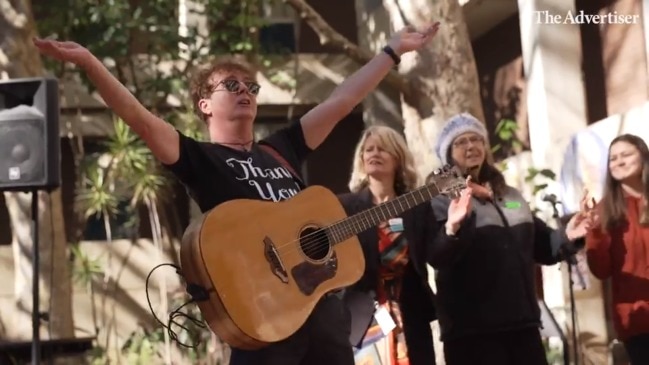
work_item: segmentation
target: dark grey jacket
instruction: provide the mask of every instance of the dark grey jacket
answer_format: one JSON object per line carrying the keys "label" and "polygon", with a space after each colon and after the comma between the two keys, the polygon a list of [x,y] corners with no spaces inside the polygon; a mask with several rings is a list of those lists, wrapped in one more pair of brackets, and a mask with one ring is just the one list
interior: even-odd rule
{"label": "dark grey jacket", "polygon": [[554,230],[533,215],[527,202],[516,189],[508,187],[504,195],[494,201],[481,201],[474,197],[472,201],[472,211],[462,224],[460,229],[455,236],[448,237],[444,228],[450,201],[446,196],[439,196],[432,200],[433,212],[441,227],[430,253],[430,263],[436,270],[437,296],[437,312],[442,334],[442,340],[449,340],[467,335],[489,333],[540,326],[540,314],[535,288],[535,264],[553,264],[562,259],[569,244],[564,230]]}

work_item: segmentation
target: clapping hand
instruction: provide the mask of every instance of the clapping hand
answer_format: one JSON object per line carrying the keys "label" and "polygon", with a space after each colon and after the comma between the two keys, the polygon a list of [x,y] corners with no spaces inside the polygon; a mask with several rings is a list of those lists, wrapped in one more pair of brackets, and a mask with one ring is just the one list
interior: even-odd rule
{"label": "clapping hand", "polygon": [[578,212],[571,218],[566,227],[566,234],[571,241],[585,236],[589,230],[598,227],[600,223],[598,212],[596,208],[596,203],[594,198],[590,196],[587,189],[585,189],[580,204],[580,211]]}
{"label": "clapping hand", "polygon": [[459,197],[452,200],[449,205],[448,210],[447,223],[446,221],[447,228],[452,229],[454,232],[458,230],[460,224],[466,217],[471,210],[471,204],[472,190],[470,182],[471,178],[469,177],[467,180],[467,187],[461,193]]}
{"label": "clapping hand", "polygon": [[584,214],[590,223],[591,229],[600,226],[600,218],[599,211],[597,208],[597,204],[594,197],[590,196],[588,189],[584,189],[583,197],[580,202],[580,212]]}

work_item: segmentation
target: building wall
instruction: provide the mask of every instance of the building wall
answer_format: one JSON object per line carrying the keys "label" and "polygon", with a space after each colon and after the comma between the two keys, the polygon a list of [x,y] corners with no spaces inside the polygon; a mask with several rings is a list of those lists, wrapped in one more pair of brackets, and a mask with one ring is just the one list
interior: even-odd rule
{"label": "building wall", "polygon": [[[640,21],[634,24],[600,26],[584,24],[580,25],[582,64],[581,68],[588,125],[599,122],[598,131],[605,129],[611,134],[632,131],[634,127],[647,122],[639,119],[646,116],[649,82],[647,75],[647,50],[642,18],[642,0],[576,0],[576,12],[583,10],[586,14],[603,14],[615,12],[619,14],[640,15]],[[517,120],[523,141],[528,142],[528,118],[525,102],[517,102],[516,95],[522,100],[526,100],[526,83],[523,69],[520,43],[521,33],[518,13],[474,40],[473,44],[480,80],[486,122],[493,137],[495,124],[504,116]],[[597,356],[608,351],[609,342],[615,338],[610,322],[608,286],[589,275],[587,267],[579,267],[586,274],[587,290],[576,289],[577,313],[581,326],[580,342],[586,352],[582,356]],[[552,286],[564,292],[563,305],[569,310],[566,269],[562,264],[562,274],[549,276],[546,281],[560,280]],[[601,154],[591,150],[593,144],[583,144],[580,156],[572,154],[573,158],[585,158],[592,155],[593,159]],[[556,306],[553,311],[562,320],[568,313]],[[567,100],[576,92],[568,87],[561,90]],[[562,158],[566,152],[560,147],[550,152]],[[547,77],[554,77],[552,68],[545,67],[543,71]],[[583,140],[589,140],[589,135],[599,133],[595,129],[584,133]],[[560,128],[560,123],[550,121],[553,128]],[[613,346],[614,357],[619,357],[619,351]],[[592,323],[606,321],[601,326]],[[597,333],[592,332],[593,328],[598,328]],[[607,334],[598,329],[602,327]],[[554,70],[559,75],[561,70]]]}
{"label": "building wall", "polygon": [[634,108],[642,106],[649,98],[649,78],[647,72],[647,50],[645,43],[642,0],[577,0],[577,8],[591,14],[604,14],[617,12],[618,14],[639,15],[639,21],[632,24],[619,24],[599,27],[586,24],[581,24],[582,42],[582,48],[585,56],[583,62],[586,90],[588,117],[589,125],[610,116],[624,113]]}
{"label": "building wall", "polygon": [[[524,143],[525,147],[529,147],[529,142],[527,124],[527,110],[525,102],[525,82],[521,49],[519,20],[517,12],[477,39],[472,42],[479,76],[481,94],[487,128],[490,133],[490,138],[495,144],[496,138],[496,127],[501,119],[509,119],[517,121],[519,130],[518,138]],[[504,153],[510,151],[502,150],[497,157],[502,157]]]}
{"label": "building wall", "polygon": [[[576,0],[577,12],[582,10],[587,14],[605,14],[609,12],[640,15],[639,21],[634,24],[620,24],[600,27],[592,24],[580,24],[583,59],[582,68],[585,90],[589,125],[613,115],[625,113],[634,108],[641,107],[649,98],[649,82],[642,12],[642,0]],[[473,41],[473,45],[480,81],[480,86],[486,122],[493,139],[495,127],[502,118],[511,118],[518,122],[520,133],[519,137],[525,142],[529,141],[527,122],[527,112],[525,104],[525,77],[523,71],[520,37],[519,13],[516,13]]]}
{"label": "building wall", "polygon": [[[643,22],[641,18],[638,23],[603,27],[586,24],[581,25],[581,44],[583,55],[583,70],[589,125],[613,115],[623,113],[642,105],[649,99],[649,79],[647,75],[647,62]],[[485,121],[492,135],[499,120],[503,118],[510,118],[518,121],[522,140],[528,142],[527,117],[526,105],[520,101],[525,99],[525,80],[522,67],[518,14],[515,14],[496,26],[473,42],[485,115]],[[621,14],[642,14],[642,0],[578,0],[576,8],[590,14],[604,14],[608,12],[617,12]]]}

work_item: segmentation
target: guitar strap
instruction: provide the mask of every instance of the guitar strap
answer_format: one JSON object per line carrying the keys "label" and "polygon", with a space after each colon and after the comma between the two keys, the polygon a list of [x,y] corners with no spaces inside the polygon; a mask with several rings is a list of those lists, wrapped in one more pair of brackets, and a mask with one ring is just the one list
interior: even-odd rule
{"label": "guitar strap", "polygon": [[286,160],[278,153],[276,149],[269,145],[260,143],[259,146],[268,153],[275,158],[275,160],[288,170],[293,176],[302,186],[306,187],[306,185],[303,181],[300,176]]}

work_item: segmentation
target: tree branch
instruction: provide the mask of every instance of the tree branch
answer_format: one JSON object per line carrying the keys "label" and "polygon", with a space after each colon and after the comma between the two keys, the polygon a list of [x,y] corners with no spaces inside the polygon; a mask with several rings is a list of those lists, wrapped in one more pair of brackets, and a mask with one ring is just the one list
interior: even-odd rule
{"label": "tree branch", "polygon": [[27,21],[27,17],[23,14],[18,13],[13,7],[9,0],[0,0],[0,14],[3,14],[3,18],[13,27],[16,29],[22,29],[26,25]]}
{"label": "tree branch", "polygon": [[[357,45],[353,43],[334,29],[309,5],[303,0],[283,0],[283,2],[291,6],[306,23],[314,30],[319,37],[321,45],[329,45],[341,50],[353,60],[362,65],[367,63],[373,58],[372,54],[362,49]],[[391,71],[384,79],[385,82],[403,94],[407,99],[411,96],[413,92],[412,88],[408,82],[395,71]]]}

